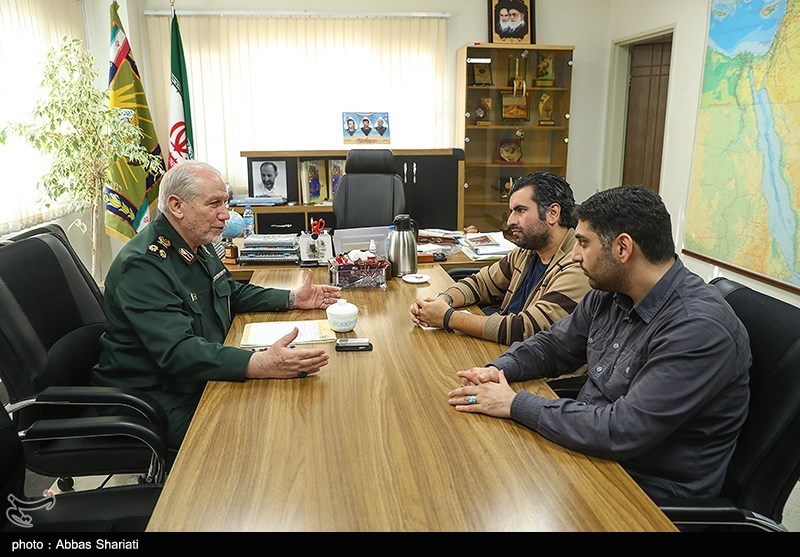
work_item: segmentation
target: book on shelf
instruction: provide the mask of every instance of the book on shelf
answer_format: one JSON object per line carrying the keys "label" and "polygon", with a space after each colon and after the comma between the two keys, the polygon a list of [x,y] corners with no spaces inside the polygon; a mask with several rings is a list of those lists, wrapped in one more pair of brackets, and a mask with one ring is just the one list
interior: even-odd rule
{"label": "book on shelf", "polygon": [[515,246],[512,242],[508,241],[504,236],[502,232],[493,232],[489,233],[473,233],[467,234],[461,241],[462,246],[467,248],[478,255],[504,255],[510,252]]}
{"label": "book on shelf", "polygon": [[336,336],[326,319],[321,320],[281,321],[255,322],[247,323],[244,328],[240,344],[240,348],[267,348],[283,337],[291,332],[294,327],[298,328],[299,332],[292,345],[331,342],[335,341]]}
{"label": "book on shelf", "polygon": [[330,186],[329,197],[331,201],[338,187],[339,182],[344,173],[346,159],[333,159],[328,161],[329,166]]}
{"label": "book on shelf", "polygon": [[328,189],[326,175],[326,166],[324,160],[306,160],[301,162],[302,200],[302,204],[315,204],[329,199]]}

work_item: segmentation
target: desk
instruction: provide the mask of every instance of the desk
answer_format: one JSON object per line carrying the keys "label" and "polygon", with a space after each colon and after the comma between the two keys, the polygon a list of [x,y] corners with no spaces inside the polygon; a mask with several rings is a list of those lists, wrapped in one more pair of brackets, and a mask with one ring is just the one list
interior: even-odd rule
{"label": "desk", "polygon": [[[254,272],[262,270],[270,270],[292,268],[297,270],[298,266],[294,264],[290,265],[263,263],[246,264],[242,265],[234,263],[226,263],[226,266],[231,272],[236,281],[249,282]],[[458,252],[449,256],[446,261],[437,263],[445,269],[464,267],[476,267],[488,266],[495,261],[474,261],[462,252]],[[424,270],[430,268],[433,264],[424,263],[419,265],[420,272],[427,272]],[[326,277],[324,281],[329,282]]]}
{"label": "desk", "polygon": [[[368,336],[374,345],[372,353],[336,352],[329,343],[330,363],[319,373],[304,379],[209,383],[148,527],[148,531],[324,531],[328,532],[399,531],[437,532],[474,531],[676,531],[672,524],[618,464],[566,450],[513,421],[456,412],[447,402],[446,393],[458,385],[454,372],[490,361],[504,350],[502,345],[439,330],[429,332],[414,326],[406,313],[414,296],[442,291],[452,281],[442,268],[432,265],[430,284],[415,285],[393,278],[385,289],[344,290],[344,298],[360,307],[357,329],[342,336]],[[258,319],[292,320],[324,318],[324,310],[238,315],[225,343],[238,344],[244,324]],[[299,285],[304,269],[256,270],[251,282],[289,288]],[[555,396],[543,380],[525,382],[524,387],[545,396]],[[324,281],[327,269],[316,269],[315,282]]]}

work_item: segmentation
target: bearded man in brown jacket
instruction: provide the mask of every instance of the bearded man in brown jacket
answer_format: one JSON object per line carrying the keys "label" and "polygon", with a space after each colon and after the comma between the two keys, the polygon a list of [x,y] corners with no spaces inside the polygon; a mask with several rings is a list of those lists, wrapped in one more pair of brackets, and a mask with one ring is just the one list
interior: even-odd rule
{"label": "bearded man in brown jacket", "polygon": [[[572,261],[571,254],[575,241],[574,197],[570,186],[565,179],[548,172],[537,172],[518,178],[510,189],[508,226],[517,247],[502,259],[461,280],[436,296],[415,300],[410,309],[412,321],[423,326],[434,326],[509,345],[527,338],[540,331],[549,329],[552,324],[570,314],[590,288],[587,279],[578,263]],[[499,303],[499,310],[488,315],[478,315],[453,310],[474,304],[485,306]]]}

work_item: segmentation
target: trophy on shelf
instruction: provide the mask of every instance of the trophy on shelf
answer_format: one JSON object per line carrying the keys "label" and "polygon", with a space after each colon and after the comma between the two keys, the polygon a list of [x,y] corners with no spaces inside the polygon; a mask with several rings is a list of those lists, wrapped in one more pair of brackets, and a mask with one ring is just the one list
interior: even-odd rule
{"label": "trophy on shelf", "polygon": [[498,201],[503,202],[508,200],[510,196],[510,190],[513,184],[514,178],[512,177],[500,177],[498,183]]}
{"label": "trophy on shelf", "polygon": [[524,97],[526,93],[526,65],[528,50],[524,50],[520,56],[513,55],[509,55],[508,74],[509,72],[508,82],[508,86],[513,87],[513,96],[516,96],[518,91],[522,93]]}
{"label": "trophy on shelf", "polygon": [[488,86],[494,85],[493,84],[491,65],[490,58],[479,62],[472,60],[470,65],[472,69],[473,77],[473,85]]}
{"label": "trophy on shelf", "polygon": [[492,105],[492,101],[491,97],[481,97],[478,101],[478,105],[474,111],[476,118],[476,125],[481,126],[492,126],[494,122],[488,119]]}
{"label": "trophy on shelf", "polygon": [[556,122],[552,119],[553,105],[553,99],[548,93],[544,92],[539,96],[538,106],[538,110],[540,118],[538,121],[539,126],[554,126]]}
{"label": "trophy on shelf", "polygon": [[553,87],[555,80],[554,55],[551,53],[545,53],[539,52],[538,55],[536,70],[536,76],[534,80],[534,85],[540,87]]}

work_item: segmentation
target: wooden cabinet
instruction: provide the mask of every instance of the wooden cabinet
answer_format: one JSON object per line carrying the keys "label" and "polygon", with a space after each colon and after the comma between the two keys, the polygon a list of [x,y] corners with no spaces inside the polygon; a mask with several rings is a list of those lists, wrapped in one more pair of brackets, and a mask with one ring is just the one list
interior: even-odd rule
{"label": "wooden cabinet", "polygon": [[562,176],[566,175],[569,129],[573,47],[506,44],[470,44],[459,48],[457,55],[456,143],[463,145],[465,176],[460,197],[463,217],[458,226],[473,224],[480,230],[506,230],[506,220],[509,213],[506,189],[515,178],[535,171],[549,171]]}
{"label": "wooden cabinet", "polygon": [[[334,167],[344,169],[347,151],[247,151],[240,154],[247,159],[248,168],[253,168],[254,161],[277,161],[286,174],[287,201],[294,205],[266,206],[253,206],[257,233],[296,233],[308,229],[310,219],[325,219],[327,229],[335,230],[336,224],[332,204],[333,193],[331,172]],[[464,180],[463,150],[458,149],[425,149],[421,150],[392,150],[397,162],[397,173],[404,179],[407,211],[421,228],[437,228],[454,229],[461,226],[460,186]],[[327,193],[328,201],[321,204],[304,203],[304,190],[307,186],[309,163],[315,167]],[[237,205],[236,210],[243,213],[244,207]],[[251,171],[250,180],[254,179]]]}
{"label": "wooden cabinet", "polygon": [[459,149],[448,149],[412,154],[396,154],[397,172],[404,180],[407,211],[417,223],[420,228],[438,228],[450,230],[460,229],[459,218],[459,184],[463,182],[463,151]]}

